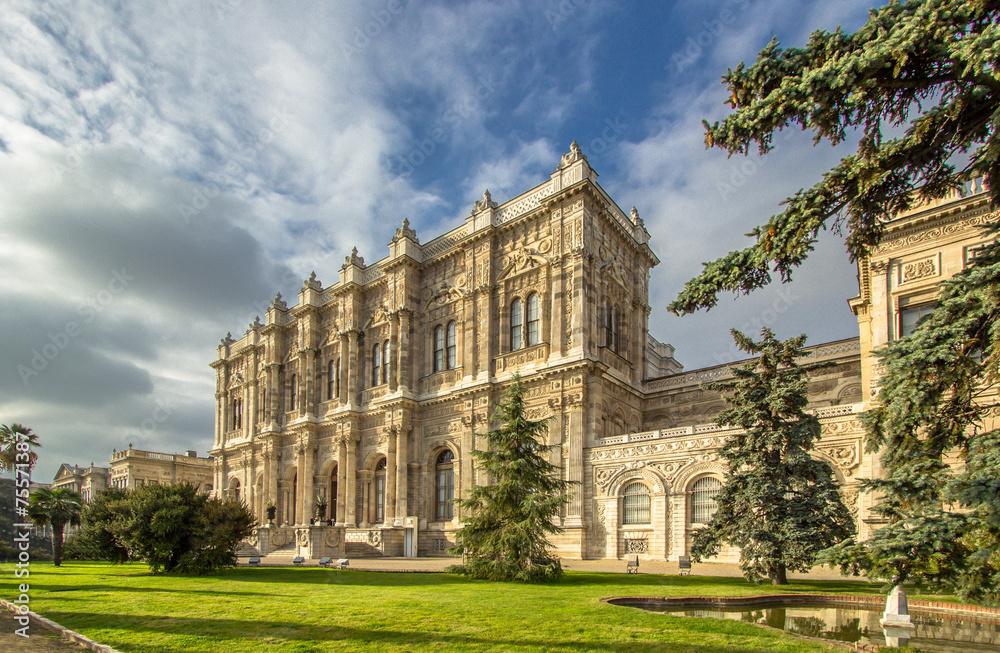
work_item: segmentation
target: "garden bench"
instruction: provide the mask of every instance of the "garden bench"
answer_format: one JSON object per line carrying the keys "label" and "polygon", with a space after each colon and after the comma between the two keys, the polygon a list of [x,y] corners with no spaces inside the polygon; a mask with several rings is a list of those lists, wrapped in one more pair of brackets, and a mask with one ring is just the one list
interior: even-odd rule
{"label": "garden bench", "polygon": [[332,563],[332,559],[329,557],[322,557],[319,561],[319,565],[323,567],[327,567]]}
{"label": "garden bench", "polygon": [[304,558],[302,556],[298,556],[293,559],[293,564],[297,566],[301,566],[304,562]]}
{"label": "garden bench", "polygon": [[627,562],[626,573],[637,573],[639,566],[639,559],[638,554],[629,554],[627,557]]}
{"label": "garden bench", "polygon": [[344,558],[336,560],[336,568],[341,569],[346,569],[349,565],[349,559]]}
{"label": "garden bench", "polygon": [[259,565],[260,561],[260,557],[250,557],[247,562],[248,566],[255,566]]}
{"label": "garden bench", "polygon": [[679,556],[678,562],[679,568],[679,575],[685,576],[686,575],[690,575],[691,569],[691,561],[690,556]]}

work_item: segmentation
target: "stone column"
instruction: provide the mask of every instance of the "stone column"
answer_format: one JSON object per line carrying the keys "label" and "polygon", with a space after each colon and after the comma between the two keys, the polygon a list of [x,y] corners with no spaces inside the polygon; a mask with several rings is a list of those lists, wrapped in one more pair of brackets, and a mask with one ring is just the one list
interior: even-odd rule
{"label": "stone column", "polygon": [[314,350],[310,349],[306,351],[305,359],[306,363],[305,381],[306,389],[303,398],[303,410],[299,412],[311,417],[314,412],[316,400],[315,394],[318,385],[316,374],[316,356]]}
{"label": "stone column", "polygon": [[347,371],[349,359],[348,358],[349,343],[347,334],[342,332],[340,335],[339,362],[339,368],[337,372],[339,376],[339,380],[338,384],[339,390],[338,402],[342,405],[347,403],[348,389]]}
{"label": "stone column", "polygon": [[225,394],[221,392],[216,392],[215,395],[217,405],[216,409],[215,424],[215,434],[214,443],[215,447],[220,447],[223,441],[224,424],[222,411],[223,407]]}
{"label": "stone column", "polygon": [[404,391],[409,391],[411,383],[410,346],[409,334],[410,330],[410,311],[405,309],[399,312],[399,318],[400,322],[398,335],[399,337],[399,362],[397,367],[398,381],[398,386]]}
{"label": "stone column", "polygon": [[405,426],[397,427],[396,493],[395,526],[403,526],[404,519],[408,514],[408,463],[409,459],[408,450],[409,428]]}
{"label": "stone column", "polygon": [[352,406],[357,402],[358,390],[358,384],[360,380],[361,371],[359,367],[360,360],[359,355],[359,335],[357,331],[350,331],[348,334],[349,346],[349,357],[348,366],[349,370],[347,374],[348,382],[348,390],[347,403]]}
{"label": "stone column", "polygon": [[399,363],[398,348],[399,350],[399,314],[396,313],[390,316],[389,323],[389,357],[383,364],[388,366],[387,375],[389,386],[388,391],[392,393],[397,392],[399,375],[398,373]]}
{"label": "stone column", "polygon": [[356,526],[357,522],[356,513],[356,486],[357,482],[356,463],[357,436],[352,432],[345,435],[346,462],[345,467],[346,471],[345,476],[345,526],[352,528]]}
{"label": "stone column", "polygon": [[393,426],[388,435],[386,465],[386,471],[384,505],[384,525],[388,527],[394,525],[396,514],[396,504],[397,460],[396,441],[399,428]]}
{"label": "stone column", "polygon": [[303,496],[302,503],[304,510],[300,519],[300,523],[304,524],[308,524],[310,519],[315,513],[314,501],[315,497],[314,479],[315,473],[315,446],[313,437],[310,435],[305,438],[304,465],[302,471],[303,477]]}
{"label": "stone column", "polygon": [[272,449],[269,453],[268,458],[267,465],[270,470],[268,484],[268,496],[269,500],[274,501],[275,505],[279,506],[278,485],[278,453]]}
{"label": "stone column", "polygon": [[334,517],[337,525],[343,525],[345,522],[345,514],[347,500],[346,495],[347,487],[348,483],[346,475],[347,457],[347,447],[345,443],[345,437],[341,436],[338,443],[337,490],[337,513]]}
{"label": "stone column", "polygon": [[296,471],[294,518],[294,524],[301,524],[303,519],[304,485],[306,473],[304,467],[305,449],[300,440],[296,452],[296,459],[295,463]]}
{"label": "stone column", "polygon": [[263,470],[262,493],[260,500],[260,507],[258,517],[258,521],[260,525],[267,525],[266,507],[268,502],[274,500],[271,490],[271,475],[272,471],[271,458],[271,452],[266,449],[262,452],[263,464]]}

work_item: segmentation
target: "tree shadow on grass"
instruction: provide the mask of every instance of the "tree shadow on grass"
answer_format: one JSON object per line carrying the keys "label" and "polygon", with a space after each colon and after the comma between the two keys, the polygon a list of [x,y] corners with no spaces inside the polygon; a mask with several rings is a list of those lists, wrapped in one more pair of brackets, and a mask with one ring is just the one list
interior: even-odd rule
{"label": "tree shadow on grass", "polygon": [[279,594],[258,592],[211,590],[203,590],[187,588],[139,587],[132,587],[125,585],[47,585],[37,587],[38,590],[58,594],[76,592],[103,592],[120,593],[125,592],[146,593],[151,592],[164,593],[188,594],[210,596],[259,596],[263,597],[284,596]]}
{"label": "tree shadow on grass", "polygon": [[[417,650],[428,650],[444,647],[467,647],[471,650],[512,650],[517,649],[563,651],[661,651],[674,649],[692,653],[740,653],[772,650],[774,636],[762,632],[759,645],[754,645],[741,635],[739,644],[697,643],[664,639],[633,639],[627,642],[584,639],[561,641],[529,637],[522,629],[507,629],[508,637],[484,637],[453,632],[435,632],[320,625],[260,620],[251,621],[147,615],[139,616],[123,615],[114,617],[112,624],[108,615],[57,611],[44,615],[66,627],[74,629],[82,628],[86,634],[123,651],[142,651],[146,653],[176,653],[181,645],[169,637],[202,638],[215,645],[229,641],[234,646],[258,642],[261,648],[277,647],[286,642],[296,650],[319,650],[326,641],[341,646],[351,643]],[[140,637],[141,645],[134,644],[133,638],[114,639],[114,631],[124,631]],[[313,642],[318,648],[304,648],[295,644]],[[105,638],[100,636],[103,630],[110,631]],[[166,637],[165,641],[157,641],[159,637]]]}

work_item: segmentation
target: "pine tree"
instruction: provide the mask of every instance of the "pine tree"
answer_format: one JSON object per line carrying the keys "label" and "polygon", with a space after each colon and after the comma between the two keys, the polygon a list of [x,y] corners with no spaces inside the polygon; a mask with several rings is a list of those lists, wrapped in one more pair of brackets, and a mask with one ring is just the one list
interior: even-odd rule
{"label": "pine tree", "polygon": [[[882,452],[883,477],[863,482],[865,488],[881,497],[873,510],[888,522],[864,542],[847,541],[829,553],[829,562],[840,564],[845,571],[864,571],[868,576],[886,579],[888,588],[910,579],[947,587],[964,599],[1000,605],[1000,432],[994,429],[999,402],[996,388],[1000,334],[1000,244],[992,243],[975,259],[977,263],[942,283],[937,309],[908,337],[894,341],[875,353],[884,372],[879,382],[878,405],[863,418],[869,433],[868,450]],[[961,464],[953,465],[948,458],[957,456]]]}
{"label": "pine tree", "polygon": [[[745,156],[755,144],[760,155],[771,151],[774,132],[797,125],[813,133],[816,144],[824,140],[837,145],[860,134],[857,152],[845,157],[810,189],[800,191],[785,201],[785,209],[748,233],[756,242],[706,265],[701,275],[689,282],[668,309],[680,314],[715,306],[719,291],[748,293],[770,283],[772,269],[785,282],[808,255],[821,229],[845,230],[850,258],[861,260],[881,240],[885,219],[928,199],[942,198],[979,176],[985,178],[995,202],[1000,201],[1000,142],[996,139],[1000,117],[1000,4],[981,0],[924,0],[892,3],[871,12],[867,23],[854,33],[814,31],[806,47],[782,49],[773,39],[749,68],[742,63],[724,76],[733,112],[721,122],[706,125],[705,145]],[[889,137],[882,132],[906,126],[901,135]]]}
{"label": "pine tree", "polygon": [[491,580],[536,582],[558,578],[563,573],[558,557],[553,555],[546,536],[562,532],[555,522],[561,509],[570,499],[566,491],[569,483],[558,477],[558,468],[546,460],[545,453],[551,448],[540,441],[547,427],[545,421],[528,421],[524,403],[525,387],[516,372],[502,402],[495,406],[494,421],[500,427],[485,433],[488,450],[470,452],[479,470],[489,476],[489,485],[474,485],[466,498],[455,502],[470,515],[456,535],[457,545],[450,551],[466,554],[465,564],[450,567],[448,571]]}
{"label": "pine tree", "polygon": [[696,532],[691,550],[694,561],[716,555],[722,543],[741,547],[740,564],[746,579],[759,583],[766,578],[776,585],[787,584],[787,571],[806,571],[815,564],[818,552],[852,535],[853,520],[840,495],[829,464],[809,456],[820,430],[818,418],[804,411],[808,403],[807,373],[820,366],[799,366],[805,335],[779,342],[767,327],[761,331],[762,341],[757,342],[734,329],[732,333],[738,348],[758,357],[733,368],[734,380],[705,385],[706,389],[725,392],[729,406],[716,417],[718,425],[743,429],[728,439],[719,452],[728,464],[727,478],[716,500],[718,508],[707,527]]}

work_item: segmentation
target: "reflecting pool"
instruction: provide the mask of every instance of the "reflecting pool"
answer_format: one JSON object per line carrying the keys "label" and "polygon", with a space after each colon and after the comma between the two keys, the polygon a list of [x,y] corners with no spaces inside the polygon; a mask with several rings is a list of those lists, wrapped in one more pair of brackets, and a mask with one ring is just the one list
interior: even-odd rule
{"label": "reflecting pool", "polygon": [[[852,605],[798,603],[792,606],[776,607],[773,602],[758,605],[748,604],[723,608],[705,607],[686,607],[658,602],[654,599],[612,599],[609,603],[681,616],[723,618],[768,626],[805,636],[858,644],[885,646],[883,630],[879,623],[884,607]],[[926,652],[995,652],[1000,653],[1000,626],[995,619],[978,620],[968,616],[933,614],[911,609],[912,622],[916,625],[915,636],[909,640],[909,646]]]}

